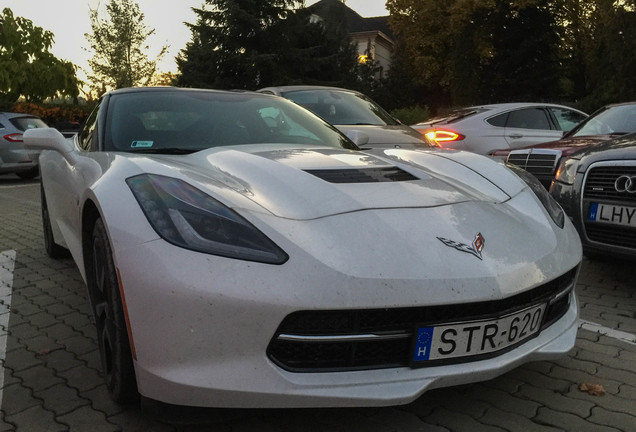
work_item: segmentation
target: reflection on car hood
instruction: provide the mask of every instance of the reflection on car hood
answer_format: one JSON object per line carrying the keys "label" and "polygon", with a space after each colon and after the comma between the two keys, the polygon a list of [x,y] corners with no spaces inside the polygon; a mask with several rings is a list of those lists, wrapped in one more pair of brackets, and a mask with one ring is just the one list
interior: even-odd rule
{"label": "reflection on car hood", "polygon": [[603,141],[592,147],[583,148],[571,156],[583,160],[578,168],[584,168],[597,161],[606,160],[636,160],[636,133],[631,134],[608,140]]}
{"label": "reflection on car hood", "polygon": [[580,150],[616,137],[609,135],[588,135],[590,136],[569,137],[563,138],[559,140],[533,145],[511,149],[501,149],[491,153],[497,156],[504,157],[512,151],[524,151],[535,149],[540,149],[557,150],[561,152],[563,156],[568,156]]}
{"label": "reflection on car hood", "polygon": [[583,148],[600,143],[613,138],[611,135],[593,135],[589,136],[567,137],[560,140],[539,144],[534,146],[530,146],[530,148],[539,148],[560,150],[565,153],[571,153],[580,149]]}
{"label": "reflection on car hood", "polygon": [[[240,150],[229,147],[205,150],[188,156],[146,155],[133,158],[145,172],[169,169],[211,190],[218,190],[218,185],[238,193],[272,214],[289,219],[314,219],[330,215],[376,208],[407,208],[432,207],[477,200],[495,202],[506,201],[510,196],[464,163],[457,163],[434,151],[426,152],[393,149],[374,153],[322,148],[290,148],[286,146],[241,146]],[[506,170],[484,157],[485,163],[493,164],[492,169]],[[237,207],[241,204],[226,203]]]}
{"label": "reflection on car hood", "polygon": [[420,133],[406,125],[387,125],[383,126],[377,125],[333,125],[338,129],[345,134],[352,131],[359,131],[367,135],[370,138],[368,144],[372,147],[382,146],[383,147],[393,147],[398,146],[406,148],[411,146],[405,146],[405,144],[414,144],[423,147],[429,147],[421,140],[422,136]]}

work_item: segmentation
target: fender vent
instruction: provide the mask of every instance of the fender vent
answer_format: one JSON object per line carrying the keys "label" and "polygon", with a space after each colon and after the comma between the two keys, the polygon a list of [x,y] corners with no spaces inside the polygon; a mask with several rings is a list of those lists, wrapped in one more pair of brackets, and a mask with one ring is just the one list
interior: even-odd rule
{"label": "fender vent", "polygon": [[418,180],[418,178],[399,168],[395,167],[389,167],[387,168],[344,169],[310,170],[306,170],[306,172],[330,183],[361,183],[384,182],[393,182]]}

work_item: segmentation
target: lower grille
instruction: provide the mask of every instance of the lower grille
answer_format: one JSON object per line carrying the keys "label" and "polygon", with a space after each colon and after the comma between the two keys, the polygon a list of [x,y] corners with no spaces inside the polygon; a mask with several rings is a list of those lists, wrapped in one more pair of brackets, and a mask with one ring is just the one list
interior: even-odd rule
{"label": "lower grille", "polygon": [[606,225],[595,223],[587,223],[585,226],[586,233],[588,238],[593,241],[606,244],[628,248],[632,249],[636,249],[636,229],[628,227],[616,225]]}
{"label": "lower grille", "polygon": [[[292,313],[284,319],[268,347],[267,352],[269,358],[284,369],[296,372],[318,372],[372,369],[409,366],[415,330],[418,325],[439,325],[445,323],[495,318],[543,302],[549,302],[542,325],[542,329],[552,324],[565,314],[569,306],[571,296],[566,294],[574,285],[577,267],[558,278],[533,289],[502,300],[465,304],[407,308],[352,310],[302,311]],[[456,358],[451,363],[469,362],[472,358]]]}

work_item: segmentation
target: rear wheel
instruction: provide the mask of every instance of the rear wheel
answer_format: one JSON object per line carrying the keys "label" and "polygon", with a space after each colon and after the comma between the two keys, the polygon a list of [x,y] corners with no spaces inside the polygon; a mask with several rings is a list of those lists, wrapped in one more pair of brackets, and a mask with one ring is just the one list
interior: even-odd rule
{"label": "rear wheel", "polygon": [[41,206],[44,241],[45,250],[48,256],[55,259],[68,257],[69,251],[63,247],[55,243],[51,223],[47,204],[43,187],[41,185]]}
{"label": "rear wheel", "polygon": [[117,276],[112,257],[112,252],[105,227],[101,219],[97,219],[93,229],[89,277],[89,285],[96,323],[99,347],[104,378],[111,398],[118,403],[130,403],[138,400],[138,394],[131,350]]}

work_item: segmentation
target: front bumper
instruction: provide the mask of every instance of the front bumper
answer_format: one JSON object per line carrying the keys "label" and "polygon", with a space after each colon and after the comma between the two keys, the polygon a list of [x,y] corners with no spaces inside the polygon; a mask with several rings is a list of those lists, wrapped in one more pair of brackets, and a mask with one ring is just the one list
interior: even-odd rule
{"label": "front bumper", "polygon": [[[290,255],[290,260],[281,266],[239,261],[184,250],[160,240],[149,241],[136,246],[117,250],[115,260],[120,272],[136,356],[135,365],[139,391],[145,397],[169,404],[205,407],[317,407],[398,405],[409,403],[429,389],[491,379],[525,362],[552,358],[567,353],[575,344],[578,310],[574,293],[564,315],[534,338],[511,350],[492,358],[467,363],[412,369],[408,367],[330,372],[291,372],[275,364],[267,355],[268,346],[284,318],[296,311],[319,310],[391,308],[468,303],[505,298],[556,278],[580,264],[580,248],[570,224],[565,230],[555,230],[557,237],[543,257],[529,256],[538,250],[542,240],[537,238],[523,250],[525,260],[517,259],[502,249],[510,237],[497,237],[484,230],[492,254],[501,246],[500,255],[486,255],[484,261],[446,246],[437,240],[426,242],[410,231],[411,243],[400,242],[398,246],[414,252],[412,256],[403,256],[389,266],[381,265],[380,256],[396,258],[390,244],[378,249],[373,234],[373,225],[365,217],[387,218],[395,224],[396,236],[401,227],[413,226],[398,219],[413,217],[409,212],[395,210],[344,215],[330,221],[321,220],[300,222],[267,220],[268,224],[285,223],[291,238],[306,246],[305,235],[319,236],[324,243],[315,249],[301,248],[291,241],[259,227]],[[327,245],[342,245],[341,237],[327,238],[321,224],[341,232],[364,231],[366,235],[349,237],[364,244],[354,245],[359,250],[372,247],[363,243],[375,241],[376,249],[367,249],[367,256],[351,257],[350,252]],[[514,219],[520,226],[532,224]],[[440,207],[436,212],[452,211]]]}

